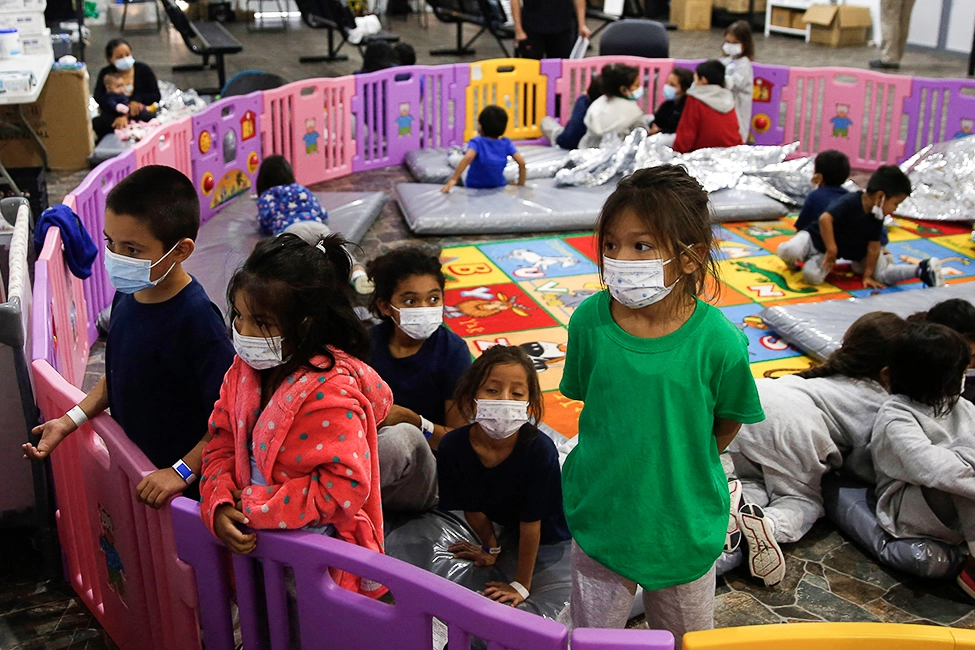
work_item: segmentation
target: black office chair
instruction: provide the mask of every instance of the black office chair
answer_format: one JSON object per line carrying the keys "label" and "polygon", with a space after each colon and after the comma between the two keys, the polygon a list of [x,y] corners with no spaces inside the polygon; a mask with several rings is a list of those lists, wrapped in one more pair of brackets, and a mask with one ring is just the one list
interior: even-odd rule
{"label": "black office chair", "polygon": [[239,96],[246,95],[256,91],[275,89],[289,82],[279,75],[255,70],[248,70],[237,73],[229,79],[220,92],[220,97]]}
{"label": "black office chair", "polygon": [[624,19],[613,23],[605,29],[600,40],[600,55],[617,55],[638,56],[648,58],[669,58],[669,38],[664,25],[658,22],[645,19]]}
{"label": "black office chair", "polygon": [[[327,29],[327,41],[328,53],[324,55],[299,56],[299,63],[312,63],[346,61],[348,56],[339,52],[348,40],[349,31],[355,28],[355,19],[345,0],[296,0],[296,4],[301,14],[302,20],[306,25],[314,29]],[[379,33],[365,37],[356,45],[362,57],[365,48],[371,41],[380,40],[394,43],[399,41],[399,37],[386,31],[380,31]],[[335,32],[340,36],[340,42],[335,46]]]}

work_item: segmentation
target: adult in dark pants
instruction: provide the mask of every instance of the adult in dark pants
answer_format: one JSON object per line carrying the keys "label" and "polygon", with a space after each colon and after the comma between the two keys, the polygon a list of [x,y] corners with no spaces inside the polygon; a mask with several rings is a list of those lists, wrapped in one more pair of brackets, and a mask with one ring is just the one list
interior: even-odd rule
{"label": "adult in dark pants", "polygon": [[535,59],[550,58],[569,58],[577,36],[590,37],[591,33],[585,22],[586,10],[586,0],[511,0],[511,12],[515,28],[516,56]]}
{"label": "adult in dark pants", "polygon": [[[110,72],[122,75],[125,85],[125,93],[130,99],[129,114],[137,115],[154,103],[159,102],[161,98],[156,77],[151,69],[147,64],[135,61],[129,43],[122,38],[110,40],[106,47],[106,58],[109,64],[100,70],[93,92],[94,99],[101,107],[106,94],[104,76]],[[110,114],[101,114],[91,120],[97,141],[114,130],[125,127],[129,120],[126,115]]]}

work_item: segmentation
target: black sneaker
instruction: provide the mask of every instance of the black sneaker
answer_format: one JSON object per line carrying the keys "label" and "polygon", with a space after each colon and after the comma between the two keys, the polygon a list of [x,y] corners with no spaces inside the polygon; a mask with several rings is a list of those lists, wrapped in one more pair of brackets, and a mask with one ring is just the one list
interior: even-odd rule
{"label": "black sneaker", "polygon": [[891,63],[885,62],[881,60],[871,60],[869,63],[869,67],[873,69],[894,70],[898,70],[901,66],[897,63]]}
{"label": "black sneaker", "polygon": [[945,285],[941,262],[937,257],[931,257],[919,263],[917,271],[917,276],[927,287],[940,287]]}

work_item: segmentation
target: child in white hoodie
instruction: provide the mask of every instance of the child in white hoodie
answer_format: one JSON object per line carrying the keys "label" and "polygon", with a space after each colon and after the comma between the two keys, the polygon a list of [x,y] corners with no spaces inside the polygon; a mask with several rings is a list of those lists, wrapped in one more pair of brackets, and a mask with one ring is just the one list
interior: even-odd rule
{"label": "child in white hoodie", "polygon": [[644,87],[637,68],[622,64],[608,64],[602,68],[601,75],[604,95],[592,102],[585,115],[584,122],[587,130],[579,144],[579,148],[597,148],[605,135],[614,133],[623,138],[639,126],[647,127],[653,117],[645,114],[638,103],[644,94]]}
{"label": "child in white hoodie", "polygon": [[754,76],[752,64],[755,54],[754,38],[748,21],[740,20],[729,25],[725,32],[725,41],[721,47],[725,56],[719,59],[726,69],[726,87],[734,94],[736,111],[739,122],[739,130],[743,143],[748,142],[751,123]]}
{"label": "child in white hoodie", "polygon": [[[897,538],[931,537],[952,544],[967,543],[970,554],[975,554],[975,405],[961,398],[971,351],[963,336],[945,326],[931,323],[910,324],[894,346],[889,367],[884,369],[882,377],[889,385],[892,396],[881,407],[874,424],[870,448],[877,474],[877,519],[882,528]],[[975,560],[969,554],[957,579],[960,587],[975,600]]]}

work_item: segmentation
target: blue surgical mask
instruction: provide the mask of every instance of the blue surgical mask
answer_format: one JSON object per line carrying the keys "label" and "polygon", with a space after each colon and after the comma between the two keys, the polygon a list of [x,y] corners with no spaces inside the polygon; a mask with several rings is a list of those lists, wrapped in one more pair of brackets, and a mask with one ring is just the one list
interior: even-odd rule
{"label": "blue surgical mask", "polygon": [[128,294],[132,294],[155,286],[165,279],[175,266],[175,262],[162,276],[154,281],[150,279],[151,269],[164,259],[175,249],[178,244],[154,263],[147,260],[120,255],[111,251],[106,248],[105,253],[104,264],[111,283],[117,291]]}
{"label": "blue surgical mask", "polygon": [[135,60],[133,56],[129,55],[130,56],[123,57],[119,59],[114,62],[114,67],[118,70],[124,72],[130,70],[134,66]]}
{"label": "blue surgical mask", "polygon": [[665,85],[663,88],[663,94],[666,100],[673,101],[677,98],[677,89],[669,85]]}
{"label": "blue surgical mask", "polygon": [[642,98],[644,94],[644,90],[643,86],[639,86],[636,90],[632,91],[628,98],[633,101],[638,101]]}

